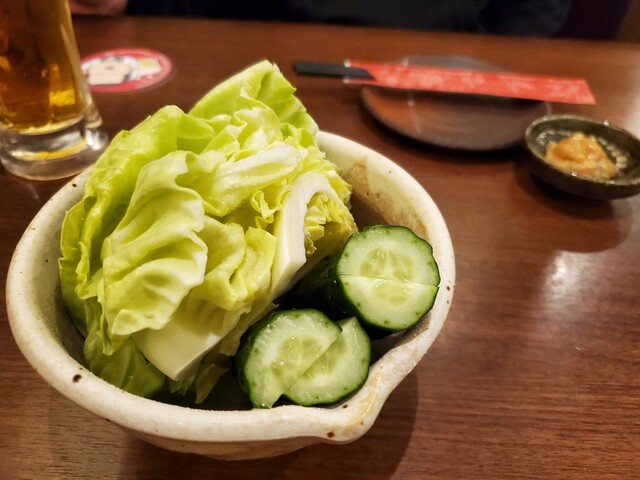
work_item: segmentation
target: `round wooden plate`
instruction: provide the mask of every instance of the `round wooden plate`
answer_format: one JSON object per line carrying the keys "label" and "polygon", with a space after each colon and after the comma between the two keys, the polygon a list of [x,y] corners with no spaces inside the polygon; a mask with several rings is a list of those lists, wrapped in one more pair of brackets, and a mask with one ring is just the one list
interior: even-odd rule
{"label": "round wooden plate", "polygon": [[[494,150],[514,146],[524,141],[524,134],[530,122],[551,112],[550,104],[545,102],[480,95],[397,90],[367,86],[362,89],[362,101],[369,112],[380,122],[396,132],[419,141],[447,148],[467,150]],[[408,56],[401,60],[404,64],[428,65],[441,67],[475,69],[498,71],[497,67],[470,57],[428,56]]]}

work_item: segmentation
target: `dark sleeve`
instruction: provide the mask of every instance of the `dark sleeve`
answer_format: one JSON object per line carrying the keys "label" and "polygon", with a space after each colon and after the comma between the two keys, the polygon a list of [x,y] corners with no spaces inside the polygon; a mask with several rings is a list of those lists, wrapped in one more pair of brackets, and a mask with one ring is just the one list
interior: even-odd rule
{"label": "dark sleeve", "polygon": [[213,16],[222,17],[229,16],[229,12],[233,10],[233,6],[241,2],[233,2],[230,0],[129,0],[124,14],[135,15],[172,16],[208,17]]}
{"label": "dark sleeve", "polygon": [[565,22],[571,6],[572,0],[488,0],[479,11],[479,21],[481,29],[488,33],[537,36],[551,36],[555,34],[561,29]]}
{"label": "dark sleeve", "polygon": [[170,13],[165,12],[165,6],[163,0],[159,0],[154,2],[146,2],[138,0],[128,0],[126,9],[124,14],[133,15],[165,15]]}

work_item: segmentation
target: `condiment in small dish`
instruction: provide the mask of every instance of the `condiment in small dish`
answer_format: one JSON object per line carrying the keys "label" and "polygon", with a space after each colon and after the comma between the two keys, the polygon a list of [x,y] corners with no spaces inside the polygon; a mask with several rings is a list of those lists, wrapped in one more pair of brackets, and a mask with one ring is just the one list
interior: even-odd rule
{"label": "condiment in small dish", "polygon": [[630,196],[640,192],[640,139],[623,129],[610,124],[579,116],[563,114],[546,115],[534,121],[526,130],[525,137],[527,147],[532,154],[526,161],[530,171],[546,182],[566,192],[585,197],[597,199],[618,198]]}

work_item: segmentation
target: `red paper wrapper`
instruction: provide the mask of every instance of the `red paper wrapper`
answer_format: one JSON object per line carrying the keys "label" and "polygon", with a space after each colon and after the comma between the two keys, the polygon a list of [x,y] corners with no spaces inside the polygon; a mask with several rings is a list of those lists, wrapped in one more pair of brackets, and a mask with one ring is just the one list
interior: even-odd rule
{"label": "red paper wrapper", "polygon": [[355,78],[346,78],[345,82],[352,84],[364,84],[396,89],[434,91],[441,92],[476,94],[527,99],[552,102],[594,105],[595,99],[585,79],[519,74],[504,72],[484,71],[464,69],[382,63],[357,60],[346,60],[345,65],[352,67],[362,67],[374,76],[374,80]]}

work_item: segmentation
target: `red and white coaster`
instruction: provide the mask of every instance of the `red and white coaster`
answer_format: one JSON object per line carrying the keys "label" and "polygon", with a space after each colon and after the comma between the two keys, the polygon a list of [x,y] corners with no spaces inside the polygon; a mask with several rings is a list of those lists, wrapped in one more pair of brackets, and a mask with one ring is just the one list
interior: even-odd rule
{"label": "red and white coaster", "polygon": [[169,78],[173,70],[172,62],[166,55],[150,49],[138,48],[123,48],[100,52],[92,55],[82,60],[82,68],[91,91],[105,93],[121,93],[138,91],[158,85]]}

